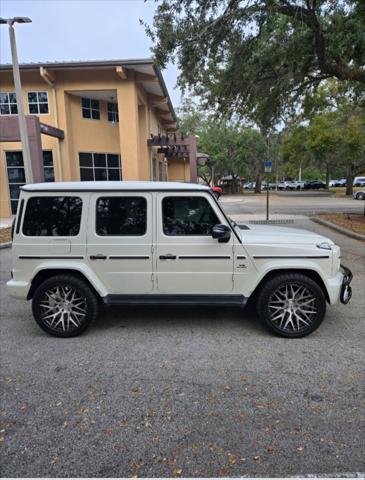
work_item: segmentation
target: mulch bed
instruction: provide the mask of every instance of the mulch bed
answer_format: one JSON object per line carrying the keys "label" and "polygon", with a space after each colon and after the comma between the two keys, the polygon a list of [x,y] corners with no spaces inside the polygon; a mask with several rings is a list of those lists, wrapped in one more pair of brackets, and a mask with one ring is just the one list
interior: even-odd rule
{"label": "mulch bed", "polygon": [[2,243],[6,243],[11,241],[11,228],[9,227],[5,228],[0,228],[0,244]]}
{"label": "mulch bed", "polygon": [[324,215],[318,215],[318,217],[350,230],[356,233],[365,234],[365,216],[360,214],[328,214]]}

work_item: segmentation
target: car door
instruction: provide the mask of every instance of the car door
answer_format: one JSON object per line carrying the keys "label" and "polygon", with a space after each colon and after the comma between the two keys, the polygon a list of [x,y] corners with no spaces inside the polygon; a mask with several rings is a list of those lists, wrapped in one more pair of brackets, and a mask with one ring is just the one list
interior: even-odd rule
{"label": "car door", "polygon": [[144,294],[152,291],[153,284],[152,279],[152,195],[144,192],[139,193],[129,192],[99,192],[91,195],[90,212],[88,226],[87,255],[88,261],[93,270],[110,294]]}
{"label": "car door", "polygon": [[234,237],[232,232],[230,240],[226,243],[219,243],[217,239],[213,239],[211,233],[212,227],[217,224],[228,224],[223,214],[209,194],[190,192],[167,192],[156,194],[156,242],[155,251],[157,282],[157,289],[158,293],[175,294],[230,294],[233,289],[233,255]]}

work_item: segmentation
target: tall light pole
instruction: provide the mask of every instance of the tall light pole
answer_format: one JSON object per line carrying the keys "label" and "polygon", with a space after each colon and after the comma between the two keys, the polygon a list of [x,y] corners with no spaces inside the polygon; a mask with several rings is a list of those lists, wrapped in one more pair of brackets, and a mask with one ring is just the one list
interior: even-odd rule
{"label": "tall light pole", "polygon": [[0,18],[0,24],[7,24],[9,27],[9,34],[12,58],[13,72],[17,104],[19,127],[22,146],[24,167],[26,183],[33,183],[33,175],[30,152],[29,142],[23,103],[22,94],[20,74],[17,54],[15,34],[14,23],[31,23],[31,19],[27,17],[16,17],[7,19]]}

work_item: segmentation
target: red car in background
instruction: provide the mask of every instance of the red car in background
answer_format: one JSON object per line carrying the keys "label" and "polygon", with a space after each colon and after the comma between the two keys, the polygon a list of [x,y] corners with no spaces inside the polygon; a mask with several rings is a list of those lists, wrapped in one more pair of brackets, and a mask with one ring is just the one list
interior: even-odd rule
{"label": "red car in background", "polygon": [[211,187],[210,185],[210,187],[213,192],[213,193],[218,200],[221,195],[222,193],[222,188],[217,186],[215,187]]}

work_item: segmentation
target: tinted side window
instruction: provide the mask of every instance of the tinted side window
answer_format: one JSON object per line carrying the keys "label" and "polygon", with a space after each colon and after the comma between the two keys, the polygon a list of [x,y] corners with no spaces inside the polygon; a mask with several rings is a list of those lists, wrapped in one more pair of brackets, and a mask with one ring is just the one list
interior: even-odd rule
{"label": "tinted side window", "polygon": [[111,235],[120,236],[140,236],[146,234],[147,222],[147,202],[145,198],[141,197],[103,197],[98,199],[96,206],[96,234],[103,236]]}
{"label": "tinted side window", "polygon": [[23,225],[23,234],[27,236],[74,236],[79,233],[80,227],[82,208],[82,200],[78,197],[55,197],[33,197],[28,200]]}
{"label": "tinted side window", "polygon": [[215,213],[206,198],[202,197],[187,197],[165,197],[162,202],[163,222],[163,231],[165,235],[173,236],[184,235],[211,235],[213,226],[220,223]]}

